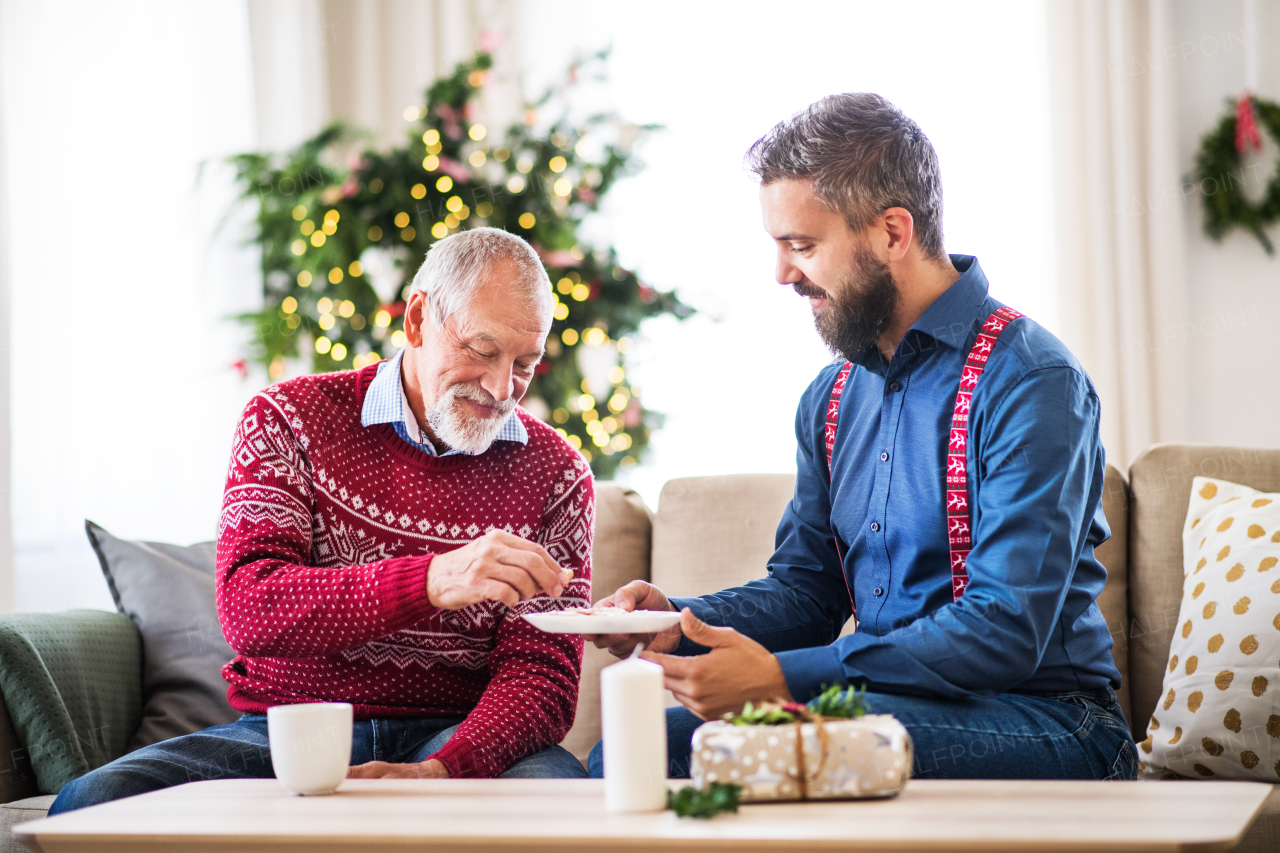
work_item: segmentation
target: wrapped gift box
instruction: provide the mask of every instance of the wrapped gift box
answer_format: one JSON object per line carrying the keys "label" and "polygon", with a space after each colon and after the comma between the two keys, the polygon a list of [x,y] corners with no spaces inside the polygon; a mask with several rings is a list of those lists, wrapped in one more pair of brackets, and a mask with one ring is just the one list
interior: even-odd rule
{"label": "wrapped gift box", "polygon": [[[691,777],[695,787],[705,788],[710,782],[736,783],[742,786],[741,801],[753,801],[889,797],[898,794],[910,778],[913,757],[911,739],[905,728],[891,715],[869,715],[852,719],[836,719],[777,725],[737,725],[724,721],[709,722],[699,727],[693,735]],[[797,735],[801,738],[802,749],[797,751]]]}

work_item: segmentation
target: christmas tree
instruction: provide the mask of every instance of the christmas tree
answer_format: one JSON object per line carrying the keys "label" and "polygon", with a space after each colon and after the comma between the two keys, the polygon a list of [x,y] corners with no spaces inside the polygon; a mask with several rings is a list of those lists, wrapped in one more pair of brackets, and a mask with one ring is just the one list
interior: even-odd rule
{"label": "christmas tree", "polygon": [[[615,182],[636,169],[631,150],[636,139],[654,128],[622,124],[613,115],[598,115],[576,123],[569,120],[564,96],[588,66],[605,62],[603,53],[570,67],[567,84],[526,108],[523,120],[500,133],[484,125],[477,104],[493,59],[483,51],[428,88],[424,107],[405,111],[410,127],[404,146],[380,151],[368,146],[364,134],[337,122],[286,154],[248,153],[232,158],[244,200],[258,204],[252,240],[262,248],[263,310],[241,317],[253,330],[251,359],[264,366],[273,380],[284,376],[287,359],[308,359],[312,372],[360,368],[391,356],[405,344],[400,326],[409,281],[433,242],[467,227],[496,226],[526,238],[539,252],[553,284],[554,322],[544,359],[524,401],[525,407],[557,428],[581,452],[601,479],[638,461],[661,417],[646,409],[627,378],[625,357],[643,320],[662,313],[684,318],[693,312],[672,293],[652,290],[619,264],[614,249],[582,246],[576,232]],[[538,114],[556,105],[565,110],[560,118],[538,132]]]}

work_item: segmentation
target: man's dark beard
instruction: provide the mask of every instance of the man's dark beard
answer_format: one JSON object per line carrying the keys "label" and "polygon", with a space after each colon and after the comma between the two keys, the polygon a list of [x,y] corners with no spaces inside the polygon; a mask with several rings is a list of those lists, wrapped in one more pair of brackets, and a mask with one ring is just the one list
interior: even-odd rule
{"label": "man's dark beard", "polygon": [[869,250],[863,249],[856,257],[854,270],[842,283],[837,291],[827,292],[828,300],[826,308],[815,314],[815,325],[823,341],[832,352],[851,361],[876,341],[888,326],[900,302],[900,293],[887,264],[878,261]]}

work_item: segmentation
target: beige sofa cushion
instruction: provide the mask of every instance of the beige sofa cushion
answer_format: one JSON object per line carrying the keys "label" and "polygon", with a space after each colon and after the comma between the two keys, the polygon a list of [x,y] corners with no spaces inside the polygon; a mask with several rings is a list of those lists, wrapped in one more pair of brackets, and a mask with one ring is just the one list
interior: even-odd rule
{"label": "beige sofa cushion", "polygon": [[[596,482],[596,524],[592,556],[592,602],[599,600],[632,580],[648,578],[650,558],[651,519],[642,499],[636,492],[611,482]],[[600,718],[599,673],[601,668],[614,660],[607,652],[586,643],[575,723],[562,743],[563,747],[585,763],[590,750],[600,738]]]}
{"label": "beige sofa cushion", "polygon": [[1108,465],[1105,472],[1103,499],[1103,509],[1111,530],[1111,538],[1096,550],[1096,555],[1107,571],[1107,581],[1098,603],[1113,640],[1112,657],[1122,677],[1122,684],[1117,694],[1122,710],[1135,733],[1145,727],[1145,722],[1137,727],[1131,713],[1129,687],[1128,606],[1129,585],[1128,572],[1128,514],[1129,488],[1123,474],[1113,466]]}
{"label": "beige sofa cushion", "polygon": [[766,575],[767,562],[773,551],[776,528],[795,488],[793,474],[743,474],[722,476],[685,478],[668,481],[661,491],[653,531],[652,581],[669,596],[698,596],[737,586]]}
{"label": "beige sofa cushion", "polygon": [[1161,695],[1162,682],[1179,613],[1182,594],[1182,533],[1193,477],[1203,476],[1226,480],[1269,492],[1280,491],[1280,450],[1239,448],[1207,445],[1156,445],[1143,452],[1130,466],[1130,551],[1129,568],[1130,604],[1129,646],[1131,718],[1139,740],[1145,739],[1145,729]]}

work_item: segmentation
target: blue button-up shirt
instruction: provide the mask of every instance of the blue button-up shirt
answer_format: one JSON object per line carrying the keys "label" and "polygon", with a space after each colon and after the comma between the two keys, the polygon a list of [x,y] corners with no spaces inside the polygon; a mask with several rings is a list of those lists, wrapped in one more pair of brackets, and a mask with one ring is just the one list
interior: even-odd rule
{"label": "blue button-up shirt", "polygon": [[[867,684],[872,691],[952,698],[987,697],[1006,691],[1057,691],[1118,687],[1121,679],[1110,655],[1112,639],[1096,602],[1107,574],[1093,552],[1110,534],[1101,506],[1105,461],[1099,434],[1099,402],[1090,378],[1063,344],[1029,318],[1016,319],[1000,336],[972,398],[967,453],[974,540],[967,562],[969,584],[963,598],[953,604],[945,505],[946,444],[962,365],[983,321],[1002,304],[988,296],[988,284],[975,258],[951,256],[961,275],[910,328],[887,365],[874,345],[858,355],[842,395],[830,477],[823,442],[827,403],[841,363],[822,370],[801,399],[796,420],[798,472],[795,493],[781,520],[766,578],[701,598],[672,599],[710,624],[735,627],[776,653],[793,697],[807,701],[823,684]],[[853,598],[859,622],[855,633],[836,639],[852,611]],[[699,648],[685,639],[677,653],[696,653]],[[844,556],[842,564],[832,538],[838,535]]]}
{"label": "blue button-up shirt", "polygon": [[[377,374],[370,384],[362,407],[361,422],[364,427],[380,423],[389,423],[401,439],[417,449],[434,456],[449,456],[466,452],[451,448],[440,455],[433,443],[421,430],[413,413],[404,390],[401,375],[401,364],[404,352],[402,348],[394,357],[377,365]],[[494,440],[516,441],[523,444],[528,443],[528,432],[521,420],[513,414],[506,419]]]}

